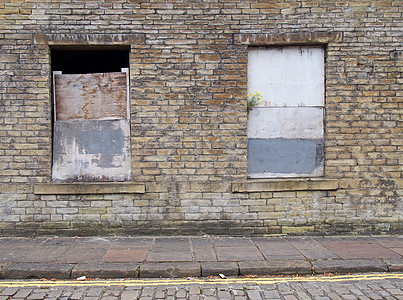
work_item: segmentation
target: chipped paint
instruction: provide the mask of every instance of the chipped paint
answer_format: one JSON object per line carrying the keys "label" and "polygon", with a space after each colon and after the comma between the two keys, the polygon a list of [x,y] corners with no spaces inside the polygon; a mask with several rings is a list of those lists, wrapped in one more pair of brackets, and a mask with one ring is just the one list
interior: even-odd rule
{"label": "chipped paint", "polygon": [[248,139],[248,176],[252,178],[286,177],[317,176],[323,175],[323,140],[284,139],[280,138],[278,139]]}
{"label": "chipped paint", "polygon": [[128,120],[83,120],[79,122],[75,121],[58,121],[55,125],[55,133],[53,171],[52,175],[54,180],[82,180],[86,181],[97,180],[126,180],[130,178],[130,126]]}

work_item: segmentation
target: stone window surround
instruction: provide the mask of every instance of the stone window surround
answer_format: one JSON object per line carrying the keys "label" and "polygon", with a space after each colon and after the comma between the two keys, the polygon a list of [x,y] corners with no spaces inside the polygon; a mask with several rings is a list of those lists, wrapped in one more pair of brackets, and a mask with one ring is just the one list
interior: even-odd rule
{"label": "stone window surround", "polygon": [[[94,182],[54,183],[40,183],[34,184],[34,194],[41,195],[53,195],[86,194],[144,194],[146,191],[146,187],[145,183],[126,182]],[[34,43],[39,45],[58,46],[112,46],[140,44],[144,44],[145,40],[145,34],[36,34],[34,37]]]}
{"label": "stone window surround", "polygon": [[[233,193],[273,192],[294,191],[337,190],[339,185],[338,179],[314,178],[294,178],[290,179],[284,178],[279,179],[256,179],[237,182],[232,182],[232,187],[231,189]],[[313,45],[326,45],[332,42],[337,42],[341,41],[343,37],[342,33],[328,32],[319,32],[315,33],[309,32],[302,32],[298,33],[274,34],[251,34],[247,33],[234,35],[234,43],[239,45],[254,46],[291,46],[300,45],[304,46]]]}

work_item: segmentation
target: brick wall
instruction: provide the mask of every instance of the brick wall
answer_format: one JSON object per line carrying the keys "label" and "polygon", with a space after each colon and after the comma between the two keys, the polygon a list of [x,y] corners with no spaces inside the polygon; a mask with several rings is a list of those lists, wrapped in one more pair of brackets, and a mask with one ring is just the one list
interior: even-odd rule
{"label": "brick wall", "polygon": [[[39,234],[235,234],[393,232],[403,230],[402,179],[402,70],[403,66],[402,25],[403,1],[252,1],[123,0],[109,1],[6,0],[0,3],[0,234],[34,235]],[[74,45],[88,46],[107,45],[130,45],[131,97],[131,129],[132,183],[144,186],[144,192],[122,190],[110,183],[100,192],[99,187],[68,189],[63,195],[51,181],[52,157],[52,107],[50,54],[52,47],[62,47]],[[321,45],[326,47],[325,162],[324,180],[305,185],[309,180],[266,180],[255,186],[247,176],[247,115],[245,95],[247,88],[247,55],[249,46],[281,46],[296,45]],[[237,184],[246,185],[243,189],[234,188]]]}

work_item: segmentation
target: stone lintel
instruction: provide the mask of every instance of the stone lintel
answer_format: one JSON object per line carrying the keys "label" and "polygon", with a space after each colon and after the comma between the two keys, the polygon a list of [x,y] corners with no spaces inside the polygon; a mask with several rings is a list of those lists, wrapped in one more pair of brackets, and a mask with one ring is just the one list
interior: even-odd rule
{"label": "stone lintel", "polygon": [[302,32],[298,33],[293,33],[277,34],[273,33],[261,34],[235,34],[234,39],[235,44],[243,44],[253,46],[270,46],[293,45],[322,45],[327,44],[333,42],[338,42],[342,40],[342,33],[328,32]]}
{"label": "stone lintel", "polygon": [[141,194],[145,193],[145,183],[120,183],[114,182],[112,183],[49,183],[35,184],[34,189],[34,194],[47,195],[74,194]]}
{"label": "stone lintel", "polygon": [[253,192],[267,192],[290,191],[298,191],[321,190],[338,190],[338,179],[327,179],[319,178],[317,179],[305,179],[269,180],[261,180],[241,182],[232,182],[232,192],[244,193]]}
{"label": "stone lintel", "polygon": [[34,44],[45,44],[54,46],[61,45],[68,45],[72,46],[83,45],[123,45],[140,44],[144,44],[145,38],[145,34],[38,34],[34,35]]}

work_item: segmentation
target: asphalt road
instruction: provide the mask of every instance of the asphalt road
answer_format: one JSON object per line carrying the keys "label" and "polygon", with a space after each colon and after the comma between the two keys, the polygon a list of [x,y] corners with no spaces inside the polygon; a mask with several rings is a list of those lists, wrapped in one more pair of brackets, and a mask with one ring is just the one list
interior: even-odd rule
{"label": "asphalt road", "polygon": [[15,280],[11,281],[0,281],[0,300],[13,299],[72,299],[76,300],[87,299],[119,300],[134,299],[258,299],[284,299],[289,300],[304,299],[403,299],[403,273],[370,273],[372,274],[326,276],[288,277],[217,278],[207,278],[199,279],[195,278],[173,279],[99,280],[75,281],[50,280],[22,281]]}

